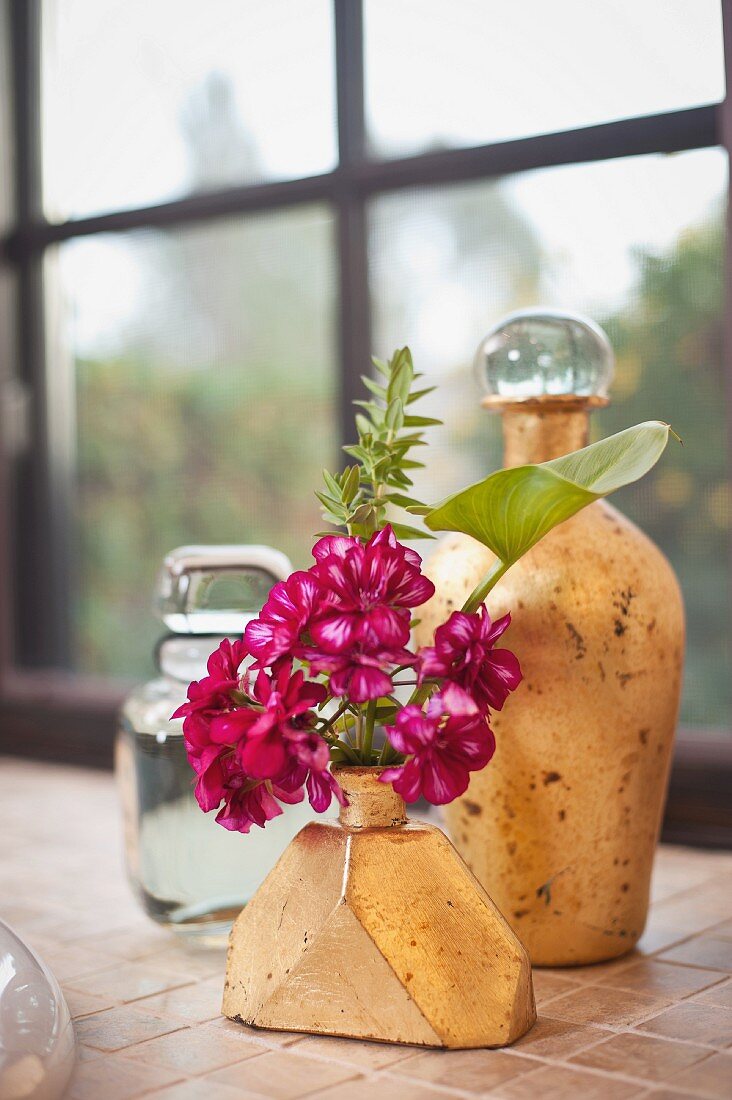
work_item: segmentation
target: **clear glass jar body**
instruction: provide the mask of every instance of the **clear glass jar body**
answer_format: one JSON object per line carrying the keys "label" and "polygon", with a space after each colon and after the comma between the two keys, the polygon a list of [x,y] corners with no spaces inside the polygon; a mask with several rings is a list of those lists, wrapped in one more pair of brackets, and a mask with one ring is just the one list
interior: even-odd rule
{"label": "clear glass jar body", "polygon": [[148,915],[157,922],[198,943],[213,946],[225,944],[232,921],[253,894],[298,830],[315,816],[307,802],[288,807],[263,830],[253,827],[246,836],[230,832],[215,823],[215,813],[203,814],[194,798],[194,776],[185,753],[181,723],[169,717],[185,699],[188,682],[205,674],[205,658],[219,645],[220,637],[183,636],[165,639],[160,652],[162,676],[135,690],[122,708],[116,746],[116,769],[123,810],[127,872],[131,885]]}

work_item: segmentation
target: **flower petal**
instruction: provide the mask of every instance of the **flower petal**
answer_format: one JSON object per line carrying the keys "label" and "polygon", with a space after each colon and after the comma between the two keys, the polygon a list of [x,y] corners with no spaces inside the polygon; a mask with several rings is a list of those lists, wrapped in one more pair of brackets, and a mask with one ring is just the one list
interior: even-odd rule
{"label": "flower petal", "polygon": [[328,653],[341,653],[352,645],[356,639],[358,624],[358,619],[356,615],[342,614],[335,614],[312,625],[311,632],[314,641]]}
{"label": "flower petal", "polygon": [[377,668],[365,666],[356,666],[350,678],[349,693],[350,699],[355,703],[362,703],[368,700],[377,699],[390,693],[393,689],[392,679],[383,671]]}

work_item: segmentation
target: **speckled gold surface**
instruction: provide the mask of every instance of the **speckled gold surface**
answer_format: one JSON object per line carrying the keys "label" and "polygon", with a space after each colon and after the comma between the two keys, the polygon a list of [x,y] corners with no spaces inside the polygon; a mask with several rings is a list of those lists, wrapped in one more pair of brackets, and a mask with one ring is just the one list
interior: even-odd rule
{"label": "speckled gold surface", "polygon": [[[475,775],[465,796],[447,808],[446,820],[456,846],[526,945],[535,965],[563,966],[603,961],[630,951],[641,935],[646,919],[651,868],[665,794],[680,693],[684,642],[684,618],[680,592],[670,565],[654,544],[612,506],[600,501],[555,529],[506,574],[488,598],[489,611],[497,617],[510,610],[514,619],[504,641],[520,658],[525,681],[493,721],[498,749],[486,771]],[[420,612],[419,641],[426,644],[436,626],[461,604],[491,563],[491,553],[464,535],[449,535],[428,562],[425,570],[438,587],[436,597]],[[504,412],[507,465],[543,460],[582,446],[586,439],[586,411],[533,410],[517,407]]]}
{"label": "speckled gold surface", "polygon": [[515,935],[439,829],[405,820],[403,801],[388,787],[377,782],[377,769],[340,768],[337,775],[351,803],[341,813],[340,823],[311,824],[301,831],[237,920],[231,934],[223,1009],[225,1016],[260,1027],[447,1048],[496,1047],[512,1043],[526,1033],[536,1018],[529,959]]}

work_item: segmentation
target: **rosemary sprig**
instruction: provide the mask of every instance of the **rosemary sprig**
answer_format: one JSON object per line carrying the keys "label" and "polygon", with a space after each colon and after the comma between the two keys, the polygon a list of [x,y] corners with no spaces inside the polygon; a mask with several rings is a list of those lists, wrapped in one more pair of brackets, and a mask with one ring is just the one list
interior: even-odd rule
{"label": "rosemary sprig", "polygon": [[[415,415],[408,408],[436,387],[414,388],[421,375],[415,372],[409,347],[396,350],[387,364],[376,358],[372,360],[381,379],[361,376],[371,398],[354,402],[360,408],[355,417],[359,443],[344,447],[344,452],[357,461],[338,474],[323,471],[325,491],[316,492],[326,521],[338,527],[344,527],[349,534],[366,538],[386,525],[389,504],[416,514],[428,509],[409,493],[413,486],[409,471],[422,468],[424,464],[408,456],[414,447],[425,446],[424,429],[442,423],[439,419]],[[397,538],[412,539],[434,537],[423,529],[400,523],[391,523]]]}

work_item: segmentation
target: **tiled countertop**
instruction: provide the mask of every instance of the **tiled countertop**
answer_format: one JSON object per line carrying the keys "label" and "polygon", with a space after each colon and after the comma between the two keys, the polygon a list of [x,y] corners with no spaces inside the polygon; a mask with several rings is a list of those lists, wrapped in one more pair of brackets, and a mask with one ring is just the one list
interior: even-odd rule
{"label": "tiled countertop", "polygon": [[145,1095],[160,1100],[244,1100],[248,1097],[325,1100],[437,1100],[441,1097],[502,1097],[506,1100],[624,1100],[631,1097],[679,1100],[683,1097],[731,1098],[732,1089],[732,855],[665,847],[658,853],[649,926],[637,951],[622,960],[590,968],[533,972],[540,1020],[527,1036],[507,1051],[423,1052],[419,1049],[249,1030],[219,1016],[224,961],[222,953],[193,953],[145,919],[131,896],[121,866],[121,838],[116,794],[110,775],[4,759],[0,763],[1,844],[0,849],[0,913],[45,959],[61,981],[74,1018],[80,1059],[69,1095],[74,1100],[120,1100]]}

